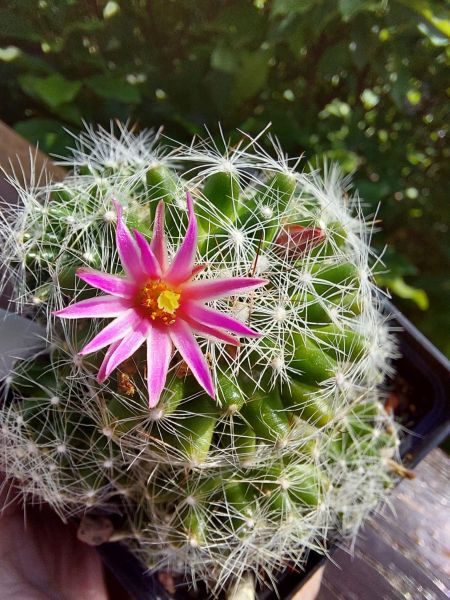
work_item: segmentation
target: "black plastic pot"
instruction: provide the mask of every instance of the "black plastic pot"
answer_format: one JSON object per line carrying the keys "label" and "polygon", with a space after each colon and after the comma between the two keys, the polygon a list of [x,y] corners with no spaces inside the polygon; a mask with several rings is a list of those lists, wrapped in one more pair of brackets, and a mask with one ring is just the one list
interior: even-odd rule
{"label": "black plastic pot", "polygon": [[[396,376],[391,384],[392,396],[396,401],[394,410],[400,422],[409,432],[402,441],[400,451],[404,464],[409,467],[414,467],[434,448],[440,444],[450,433],[450,363],[390,302],[386,301],[386,312],[392,316],[392,327],[398,330],[398,338],[401,357],[396,362]],[[133,600],[173,600],[173,596],[167,594],[154,576],[145,573],[138,560],[120,543],[107,543],[99,547],[99,551],[106,566],[129,593]],[[258,595],[258,600],[277,600],[290,598],[316,571],[327,560],[321,555],[311,552],[303,571],[286,571],[279,577],[277,586],[278,594],[269,589],[262,590]],[[177,600],[187,599],[188,595],[181,590],[176,595]]]}

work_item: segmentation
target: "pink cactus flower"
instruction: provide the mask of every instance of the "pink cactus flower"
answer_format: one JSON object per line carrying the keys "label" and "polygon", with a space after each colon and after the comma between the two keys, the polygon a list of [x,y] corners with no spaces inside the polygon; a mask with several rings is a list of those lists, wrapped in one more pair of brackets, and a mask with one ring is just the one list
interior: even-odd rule
{"label": "pink cactus flower", "polygon": [[164,387],[174,347],[180,354],[199,383],[211,397],[216,396],[209,366],[194,335],[212,336],[216,340],[237,346],[241,343],[235,336],[260,336],[257,332],[236,319],[205,305],[206,301],[250,291],[265,284],[267,280],[251,277],[193,280],[203,267],[194,267],[197,238],[197,223],[191,198],[188,192],[187,203],[189,220],[186,234],[173,260],[169,262],[164,231],[164,201],[160,202],[157,208],[151,243],[136,229],[132,234],[123,222],[121,204],[115,203],[117,215],[116,242],[119,256],[125,273],[124,277],[84,268],[78,270],[77,275],[81,280],[107,294],[78,302],[54,313],[61,318],[115,318],[80,351],[80,355],[87,355],[108,347],[96,379],[101,383],[124,361],[130,357],[146,342],[147,346],[147,370],[149,407],[156,406]]}

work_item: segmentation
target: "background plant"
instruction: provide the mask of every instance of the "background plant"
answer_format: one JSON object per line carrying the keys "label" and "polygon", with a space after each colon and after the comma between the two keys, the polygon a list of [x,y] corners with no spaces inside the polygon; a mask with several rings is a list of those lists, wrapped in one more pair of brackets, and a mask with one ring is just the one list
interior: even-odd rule
{"label": "background plant", "polygon": [[82,120],[106,124],[111,117],[136,122],[138,127],[164,123],[166,133],[184,140],[219,120],[228,132],[238,127],[254,134],[270,121],[285,150],[296,155],[302,152],[313,162],[323,153],[339,161],[346,171],[356,171],[355,181],[363,198],[372,209],[380,203],[381,233],[374,241],[381,247],[388,241],[390,250],[384,257],[390,274],[379,274],[379,283],[388,285],[403,309],[446,351],[450,351],[448,338],[450,291],[445,276],[449,268],[449,251],[445,244],[448,168],[446,85],[450,24],[446,2],[426,0],[363,1],[359,0],[241,0],[231,1],[189,0],[182,2],[164,0],[119,2],[64,0],[58,2],[19,0],[0,9],[0,89],[2,96],[2,118],[46,151],[64,153],[70,138],[62,129],[79,130]]}

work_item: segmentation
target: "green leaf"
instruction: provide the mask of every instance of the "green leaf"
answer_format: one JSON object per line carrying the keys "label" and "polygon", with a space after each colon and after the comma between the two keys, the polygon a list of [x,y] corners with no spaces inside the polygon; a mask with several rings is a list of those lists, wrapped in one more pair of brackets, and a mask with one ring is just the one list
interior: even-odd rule
{"label": "green leaf", "polygon": [[72,81],[65,79],[61,74],[53,74],[46,77],[37,77],[30,75],[20,76],[19,81],[22,89],[31,96],[40,100],[49,107],[54,109],[64,104],[70,103],[77,95],[82,85],[80,81]]}
{"label": "green leaf", "polygon": [[65,121],[72,124],[79,126],[81,125],[83,116],[80,109],[81,108],[74,104],[66,104],[55,108],[54,112],[55,116],[59,116],[61,118]]}
{"label": "green leaf", "polygon": [[319,115],[322,118],[326,118],[331,115],[340,118],[344,119],[348,119],[351,114],[351,108],[349,104],[340,100],[339,98],[334,98],[331,102],[326,105]]}
{"label": "green leaf", "polygon": [[344,21],[348,21],[358,13],[367,10],[373,11],[378,10],[383,7],[384,3],[382,1],[360,0],[338,0],[338,6],[339,10]]}
{"label": "green leaf", "polygon": [[318,70],[321,76],[327,76],[331,77],[336,74],[340,74],[345,69],[351,65],[351,56],[348,45],[347,43],[335,43],[334,45],[330,45],[323,53],[318,65]]}
{"label": "green leaf", "polygon": [[344,20],[348,20],[357,12],[361,9],[361,0],[339,0],[338,4],[339,10]]}
{"label": "green leaf", "polygon": [[294,13],[300,14],[305,13],[313,7],[320,3],[318,0],[274,0],[272,7],[272,16],[285,15],[296,14]]}
{"label": "green leaf", "polygon": [[67,147],[71,145],[73,139],[63,128],[60,122],[50,119],[45,119],[35,118],[24,121],[20,121],[14,125],[14,130],[34,145],[38,145],[41,150],[47,154],[51,153],[61,155],[66,153]]}
{"label": "green leaf", "polygon": [[414,302],[423,312],[429,308],[429,301],[428,296],[423,289],[413,287],[407,284],[402,277],[378,277],[377,282],[387,286],[394,294],[404,299],[408,299]]}
{"label": "green leaf", "polygon": [[216,2],[216,5],[223,4],[223,8],[218,14],[206,27],[206,31],[210,30],[216,34],[210,40],[215,44],[221,39],[227,38],[231,33],[233,40],[233,46],[235,43],[237,48],[241,48],[258,38],[263,31],[265,25],[262,12],[249,2],[228,3]]}
{"label": "green leaf", "polygon": [[268,62],[271,54],[269,51],[260,51],[250,53],[245,53],[242,59],[234,81],[233,93],[232,95],[235,103],[237,104],[246,100],[256,95],[266,84],[269,70],[269,66]]}
{"label": "green leaf", "polygon": [[214,69],[228,73],[234,73],[238,69],[239,65],[239,58],[236,51],[226,46],[221,44],[214,49],[211,55],[211,65]]}
{"label": "green leaf", "polygon": [[432,26],[449,39],[450,39],[450,9],[443,4],[438,12],[433,5],[428,0],[401,0],[404,5],[405,3],[408,7],[416,12],[426,19]]}
{"label": "green leaf", "polygon": [[376,36],[368,34],[368,30],[371,28],[372,18],[366,15],[359,19],[358,26],[353,28],[352,33],[352,41],[354,45],[351,52],[351,59],[358,69],[363,69],[371,60],[376,59],[374,55],[376,54],[379,49],[380,44]]}
{"label": "green leaf", "polygon": [[342,148],[338,148],[327,151],[322,156],[338,163],[344,173],[354,173],[360,164],[361,160],[359,156],[355,152],[351,151]]}
{"label": "green leaf", "polygon": [[104,74],[106,75],[98,75],[85,80],[86,85],[97,95],[104,98],[117,100],[126,103],[139,103],[141,99],[141,96],[139,88],[129,83],[124,79],[118,76]]}
{"label": "green leaf", "polygon": [[420,30],[431,42],[435,46],[446,46],[450,43],[448,37],[443,34],[430,24],[425,22],[423,22],[418,25],[419,32]]}
{"label": "green leaf", "polygon": [[18,47],[14,46],[8,46],[4,48],[0,48],[0,61],[7,62],[11,62],[17,59],[22,53],[20,49]]}
{"label": "green leaf", "polygon": [[403,66],[399,66],[396,72],[396,78],[395,82],[391,86],[390,94],[397,106],[397,107],[401,109],[405,103],[406,95],[410,87],[411,75],[409,71]]}
{"label": "green leaf", "polygon": [[112,0],[108,1],[103,10],[103,18],[105,19],[109,19],[113,17],[119,13],[120,11],[120,5],[116,2]]}
{"label": "green leaf", "polygon": [[365,110],[369,110],[373,108],[378,104],[380,99],[379,95],[374,92],[374,91],[370,89],[366,89],[362,92],[361,97]]}

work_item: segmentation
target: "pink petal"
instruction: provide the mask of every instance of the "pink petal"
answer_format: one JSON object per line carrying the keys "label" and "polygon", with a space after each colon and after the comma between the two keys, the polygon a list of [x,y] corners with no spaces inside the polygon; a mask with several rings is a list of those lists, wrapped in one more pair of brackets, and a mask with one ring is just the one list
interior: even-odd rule
{"label": "pink petal", "polygon": [[236,277],[234,278],[207,280],[201,280],[186,284],[183,288],[183,294],[193,300],[200,300],[204,301],[226,296],[239,294],[242,292],[248,292],[267,283],[267,280],[263,279],[247,277]]}
{"label": "pink petal", "polygon": [[159,279],[161,276],[161,269],[160,265],[155,256],[150,246],[150,245],[142,234],[142,233],[135,229],[134,232],[137,244],[141,252],[142,262],[146,274],[150,278],[155,279]]}
{"label": "pink petal", "polygon": [[188,303],[183,306],[183,311],[187,316],[188,318],[192,318],[205,325],[226,329],[238,335],[246,336],[259,337],[261,334],[251,329],[242,322],[216,310],[192,303]]}
{"label": "pink petal", "polygon": [[184,320],[186,320],[195,332],[202,334],[206,336],[210,336],[222,342],[236,346],[241,346],[240,341],[236,338],[224,332],[219,329],[205,325],[194,319],[184,316]]}
{"label": "pink petal", "polygon": [[101,318],[116,317],[120,315],[125,311],[130,308],[130,300],[120,298],[110,295],[86,299],[71,305],[63,309],[53,312],[53,314],[62,318],[74,319],[77,318]]}
{"label": "pink petal", "polygon": [[119,346],[122,340],[120,340],[110,345],[105,355],[97,375],[97,380],[100,384],[104,382],[106,378],[106,368],[109,360],[111,356]]}
{"label": "pink petal", "polygon": [[128,275],[137,281],[143,277],[144,269],[141,260],[141,252],[135,240],[124,223],[122,217],[122,206],[117,202],[114,203],[117,211],[117,217],[116,240],[117,248],[122,265],[127,275]]}
{"label": "pink petal", "polygon": [[84,355],[95,352],[106,346],[115,342],[125,337],[131,329],[139,323],[143,318],[133,309],[128,309],[120,316],[110,323],[85,346],[78,354]]}
{"label": "pink petal", "polygon": [[152,239],[150,244],[151,248],[163,271],[167,270],[167,251],[164,230],[165,208],[164,200],[161,200],[158,204],[156,209]]}
{"label": "pink petal", "polygon": [[83,268],[77,269],[77,275],[81,280],[90,285],[107,293],[126,298],[129,298],[133,296],[135,292],[135,285],[130,281],[124,278],[118,276],[100,272],[93,269]]}
{"label": "pink petal", "polygon": [[129,332],[111,354],[107,363],[104,374],[105,378],[109,376],[120,364],[129,358],[139,349],[146,339],[151,326],[147,321],[141,320],[141,322],[136,325],[131,332]]}
{"label": "pink petal", "polygon": [[155,407],[158,403],[165,384],[172,354],[172,341],[166,328],[152,327],[147,338],[147,376],[149,399],[149,408]]}
{"label": "pink petal", "polygon": [[181,319],[178,318],[175,324],[169,327],[170,336],[175,346],[199,383],[212,398],[216,397],[209,367],[205,357],[202,352],[195,338],[189,325]]}
{"label": "pink petal", "polygon": [[185,236],[164,278],[174,286],[190,278],[194,267],[194,263],[197,241],[197,223],[193,207],[192,199],[189,193],[186,194],[189,220]]}

